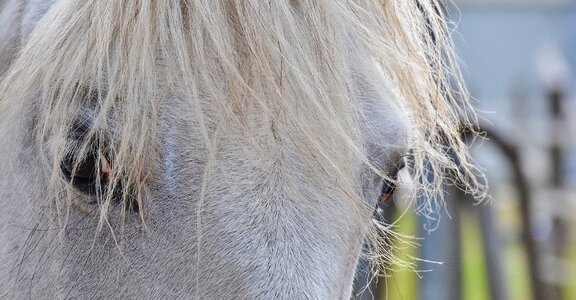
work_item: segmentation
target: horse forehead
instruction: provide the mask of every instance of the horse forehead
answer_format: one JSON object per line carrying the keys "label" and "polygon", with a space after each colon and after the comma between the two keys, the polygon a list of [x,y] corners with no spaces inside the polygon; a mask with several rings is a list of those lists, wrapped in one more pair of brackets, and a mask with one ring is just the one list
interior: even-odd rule
{"label": "horse forehead", "polygon": [[[178,195],[183,190],[189,189],[189,179],[202,176],[203,167],[207,160],[205,143],[200,128],[184,120],[184,116],[177,113],[167,113],[161,117],[160,140],[161,155],[156,159],[160,166],[158,177],[159,182],[170,195]],[[361,100],[365,102],[360,131],[368,157],[374,166],[385,171],[390,171],[394,169],[400,159],[410,150],[412,142],[411,127],[407,113],[399,106],[394,103],[400,100],[394,94],[387,94]],[[238,132],[230,132],[224,134],[218,150],[217,169],[226,171],[226,176],[217,176],[219,181],[224,179],[236,181],[242,178],[268,178],[266,174],[283,165],[276,160],[280,157],[289,158],[292,165],[299,161],[306,161],[307,154],[294,145],[280,144],[283,148],[280,156],[271,155],[276,145],[259,145],[263,148],[257,149],[247,146]],[[262,139],[267,140],[267,132],[270,128],[262,128]],[[178,106],[173,106],[170,111],[179,111]],[[262,150],[271,147],[269,152]],[[297,176],[293,171],[292,175]]]}

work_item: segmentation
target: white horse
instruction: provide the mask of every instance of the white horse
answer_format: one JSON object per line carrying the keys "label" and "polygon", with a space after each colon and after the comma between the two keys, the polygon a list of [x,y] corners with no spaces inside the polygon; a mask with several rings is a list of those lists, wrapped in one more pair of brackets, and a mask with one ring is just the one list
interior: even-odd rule
{"label": "white horse", "polygon": [[[472,190],[478,188],[465,146],[459,139],[459,123],[470,109],[453,61],[446,23],[436,0],[121,0],[3,0],[0,6],[0,299],[348,299],[363,244],[378,254],[378,228],[371,219],[378,198],[391,195],[399,169],[406,159],[421,193],[436,193],[445,169],[457,169]],[[434,171],[435,183],[420,179]]]}

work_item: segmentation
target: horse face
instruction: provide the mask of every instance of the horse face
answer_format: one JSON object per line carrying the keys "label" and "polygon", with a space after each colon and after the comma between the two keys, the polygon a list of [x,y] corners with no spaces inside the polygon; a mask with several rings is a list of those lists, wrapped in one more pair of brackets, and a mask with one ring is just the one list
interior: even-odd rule
{"label": "horse face", "polygon": [[[2,179],[6,185],[1,200],[11,208],[3,216],[3,226],[10,229],[8,245],[18,246],[1,255],[20,267],[9,275],[16,279],[13,295],[29,290],[34,295],[63,293],[69,297],[116,297],[226,299],[251,298],[274,299],[329,299],[350,297],[356,266],[370,222],[369,217],[382,189],[382,180],[368,168],[359,168],[353,173],[362,184],[364,202],[360,206],[341,190],[329,172],[317,177],[319,166],[306,165],[306,155],[289,138],[289,133],[278,130],[276,144],[266,144],[269,128],[262,128],[262,143],[257,150],[245,143],[240,132],[222,132],[215,158],[207,157],[201,131],[182,116],[181,99],[173,98],[164,101],[157,135],[159,139],[157,155],[149,158],[149,164],[155,167],[146,184],[146,196],[139,210],[146,216],[143,223],[137,210],[127,210],[125,228],[104,228],[97,234],[96,199],[73,186],[74,205],[71,209],[65,236],[45,230],[50,227],[38,208],[47,209],[45,192],[47,183],[38,160],[27,155],[5,155],[16,162],[18,176],[4,173]],[[394,172],[407,148],[408,135],[402,112],[392,104],[393,98],[366,98],[366,121],[371,123],[363,134],[372,157],[385,171]],[[282,147],[282,157],[272,157],[261,152],[269,147]],[[121,208],[118,204],[110,209],[112,214]],[[10,153],[19,153],[21,149],[11,148]],[[28,118],[34,119],[34,108]],[[26,258],[23,253],[33,253]],[[207,172],[208,163],[213,164]],[[33,216],[42,218],[37,222]]]}
{"label": "horse face", "polygon": [[[159,103],[154,155],[146,158],[150,170],[144,185],[145,195],[140,207],[123,210],[121,205],[112,205],[110,219],[104,222],[105,228],[97,230],[99,220],[93,212],[100,208],[93,194],[72,184],[68,195],[74,200],[67,210],[65,231],[47,229],[54,219],[47,216],[46,194],[49,185],[46,167],[37,156],[37,150],[28,144],[26,133],[34,130],[38,110],[33,101],[21,119],[20,130],[3,136],[3,140],[12,139],[17,142],[4,144],[0,149],[13,168],[3,170],[0,176],[4,188],[0,200],[6,209],[2,214],[2,273],[10,276],[0,286],[9,295],[19,297],[111,298],[284,299],[349,299],[356,266],[370,223],[370,218],[383,184],[376,174],[361,161],[340,161],[342,168],[349,164],[347,172],[363,202],[354,201],[341,187],[332,171],[319,171],[322,165],[310,164],[312,154],[293,136],[291,127],[276,127],[260,120],[254,125],[256,142],[246,140],[243,132],[234,128],[219,128],[214,112],[206,112],[205,129],[198,125],[202,121],[190,119],[188,102],[176,88]],[[358,98],[362,108],[358,135],[373,166],[391,173],[395,172],[409,146],[410,138],[406,115],[386,81],[362,54],[351,50]],[[87,104],[75,118],[82,124],[91,124],[98,108]],[[123,228],[115,226],[114,210],[122,211]],[[207,144],[203,138],[207,130],[218,142],[214,145]],[[67,138],[81,140],[86,130],[79,130]],[[106,154],[102,154],[88,163],[105,163]],[[111,118],[109,131],[124,121]],[[211,99],[206,96],[205,106],[210,107]],[[53,161],[60,166],[64,161]]]}
{"label": "horse face", "polygon": [[[96,219],[85,211],[96,211],[98,206],[93,198],[75,187],[74,195],[82,208],[73,210],[66,237],[52,256],[57,257],[59,272],[57,285],[72,297],[101,296],[104,290],[130,297],[163,298],[191,297],[201,299],[295,299],[299,298],[322,299],[346,298],[350,296],[357,263],[370,223],[370,216],[382,189],[383,180],[367,167],[358,167],[351,173],[360,184],[363,203],[355,202],[344,192],[331,174],[319,172],[319,165],[309,165],[308,154],[290,139],[290,133],[278,127],[273,135],[269,126],[262,126],[258,146],[245,140],[242,132],[231,129],[221,132],[215,157],[208,157],[201,130],[186,114],[186,99],[171,96],[163,101],[157,133],[158,139],[156,156],[148,158],[153,171],[146,183],[146,196],[139,210],[127,210],[125,228],[104,229],[95,237]],[[364,97],[365,117],[362,135],[373,164],[391,174],[395,172],[408,148],[409,136],[404,114],[394,103],[396,99],[391,93],[381,97]],[[33,203],[42,203],[44,197],[28,200]],[[120,209],[119,205],[111,208],[111,214]],[[267,154],[280,152],[281,156],[272,156]],[[366,95],[382,95],[367,91]],[[142,223],[139,212],[145,216]]]}

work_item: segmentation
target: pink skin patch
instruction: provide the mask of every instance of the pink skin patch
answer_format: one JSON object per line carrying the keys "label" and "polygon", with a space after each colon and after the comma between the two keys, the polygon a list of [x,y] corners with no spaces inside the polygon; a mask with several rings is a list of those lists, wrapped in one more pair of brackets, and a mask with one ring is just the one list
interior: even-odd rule
{"label": "pink skin patch", "polygon": [[112,168],[111,165],[104,155],[101,154],[100,156],[101,164],[101,171],[107,181],[111,181],[111,179],[110,177],[112,172]]}

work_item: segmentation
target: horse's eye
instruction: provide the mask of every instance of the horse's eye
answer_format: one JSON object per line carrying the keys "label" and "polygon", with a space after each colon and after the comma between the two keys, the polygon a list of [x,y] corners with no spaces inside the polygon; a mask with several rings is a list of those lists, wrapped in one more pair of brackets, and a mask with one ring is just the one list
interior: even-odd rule
{"label": "horse's eye", "polygon": [[394,192],[397,186],[396,185],[397,178],[400,171],[400,170],[404,168],[405,164],[404,158],[397,164],[395,172],[390,176],[391,180],[384,180],[382,189],[381,194],[379,199],[379,203],[384,203],[391,198],[392,198]]}
{"label": "horse's eye", "polygon": [[109,162],[103,155],[99,155],[95,152],[91,152],[84,157],[84,159],[78,162],[76,158],[72,155],[66,156],[61,163],[61,170],[66,180],[72,183],[72,185],[82,192],[93,195],[97,193],[97,189],[103,187],[108,181],[108,177],[110,173],[111,169]]}
{"label": "horse's eye", "polygon": [[380,203],[384,203],[391,198],[396,188],[396,184],[393,182],[388,180],[384,180],[382,191],[379,200]]}

